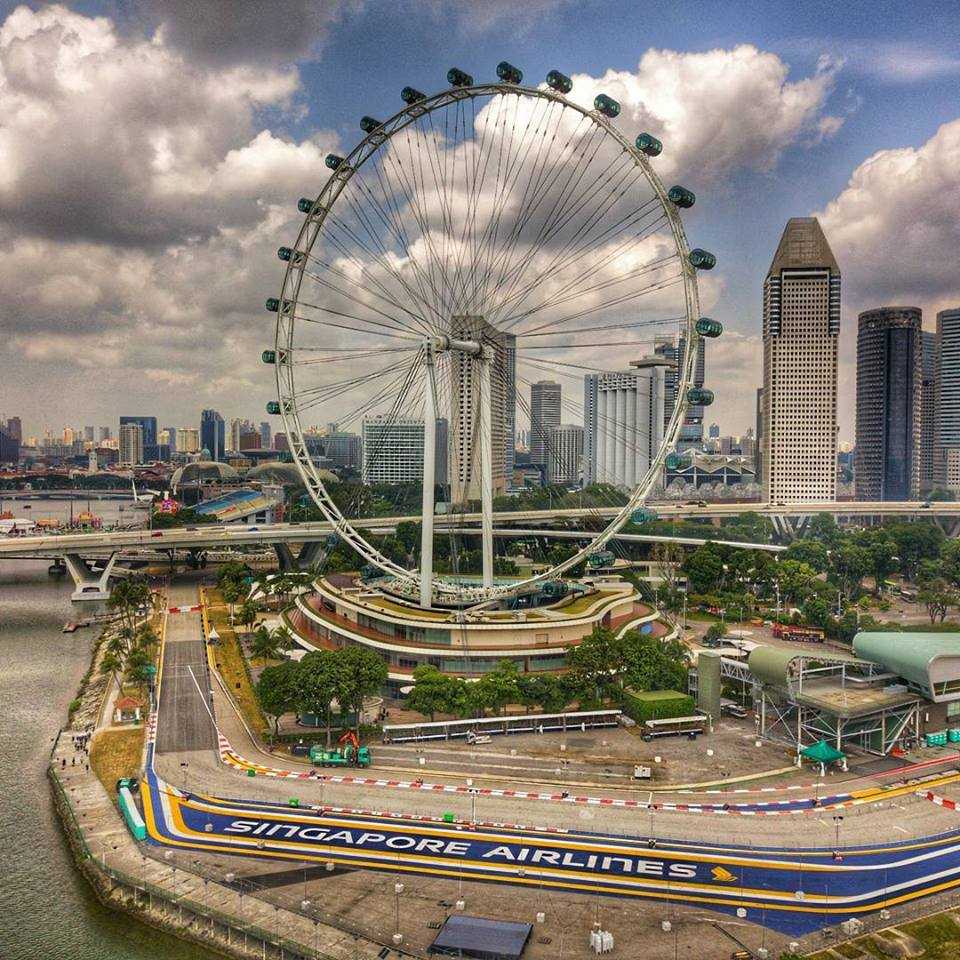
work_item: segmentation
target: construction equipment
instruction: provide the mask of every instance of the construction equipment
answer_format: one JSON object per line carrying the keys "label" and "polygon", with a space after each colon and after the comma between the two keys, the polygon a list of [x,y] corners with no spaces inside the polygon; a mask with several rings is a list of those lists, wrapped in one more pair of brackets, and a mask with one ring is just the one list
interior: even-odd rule
{"label": "construction equipment", "polygon": [[353,731],[349,731],[338,739],[337,748],[328,751],[319,745],[312,746],[309,754],[311,763],[316,766],[327,767],[340,767],[355,766],[363,768],[370,767],[372,760],[371,755],[368,747],[360,745],[357,735]]}

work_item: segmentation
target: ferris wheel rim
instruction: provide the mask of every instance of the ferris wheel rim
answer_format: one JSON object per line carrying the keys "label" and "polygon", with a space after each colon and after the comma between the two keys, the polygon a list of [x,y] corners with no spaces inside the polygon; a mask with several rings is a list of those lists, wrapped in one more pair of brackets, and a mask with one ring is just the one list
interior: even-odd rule
{"label": "ferris wheel rim", "polygon": [[[417,120],[460,101],[511,95],[551,101],[590,120],[621,147],[639,167],[665,215],[681,267],[685,312],[683,334],[687,345],[677,379],[673,411],[659,447],[642,479],[632,490],[627,501],[609,523],[574,554],[538,574],[482,589],[482,597],[470,606],[476,608],[514,594],[534,584],[560,577],[612,540],[641,504],[645,503],[658,478],[667,455],[675,448],[689,403],[687,393],[693,379],[700,336],[695,326],[699,315],[699,297],[696,272],[689,259],[690,249],[677,207],[668,198],[666,189],[648,158],[602,113],[581,106],[555,90],[510,83],[486,83],[452,87],[405,106],[361,139],[328,178],[303,221],[284,274],[275,331],[275,377],[281,417],[289,450],[311,497],[338,535],[369,563],[416,589],[420,583],[420,570],[408,570],[386,556],[363,537],[335,503],[309,453],[301,424],[291,358],[294,350],[295,315],[307,259],[336,200],[357,171],[398,133]],[[444,586],[443,576],[433,576],[435,588]]]}

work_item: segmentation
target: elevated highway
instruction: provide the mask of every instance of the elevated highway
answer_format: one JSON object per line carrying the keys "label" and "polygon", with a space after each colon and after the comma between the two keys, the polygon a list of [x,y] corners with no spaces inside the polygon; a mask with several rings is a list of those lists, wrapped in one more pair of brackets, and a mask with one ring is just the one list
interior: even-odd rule
{"label": "elevated highway", "polygon": [[[336,528],[328,522],[303,523],[208,525],[160,530],[123,530],[13,537],[0,539],[0,559],[63,558],[77,586],[74,599],[105,599],[114,562],[122,551],[153,551],[169,555],[178,551],[197,552],[238,547],[273,547],[283,568],[308,568],[321,553],[324,542]],[[960,535],[960,503],[886,502],[847,502],[792,504],[698,503],[700,502],[649,504],[659,520],[707,519],[718,523],[748,510],[770,518],[776,529],[787,539],[796,534],[812,516],[823,512],[849,521],[874,522],[886,517],[924,517],[939,523],[949,537]],[[557,531],[554,535],[530,524],[581,524],[583,520],[607,521],[619,511],[616,507],[506,511],[495,513],[496,535],[553,535],[578,539],[577,530]],[[400,522],[419,521],[419,515],[353,519],[351,524],[374,533],[392,533]],[[467,533],[481,518],[478,513],[439,514],[434,522],[437,530],[462,525]],[[776,552],[777,547],[765,544],[730,544]],[[622,539],[663,540],[660,536],[622,535]],[[107,561],[103,570],[94,570],[89,562],[95,558]],[[697,544],[696,538],[672,537],[678,543]],[[300,554],[294,558],[289,545],[301,544]]]}

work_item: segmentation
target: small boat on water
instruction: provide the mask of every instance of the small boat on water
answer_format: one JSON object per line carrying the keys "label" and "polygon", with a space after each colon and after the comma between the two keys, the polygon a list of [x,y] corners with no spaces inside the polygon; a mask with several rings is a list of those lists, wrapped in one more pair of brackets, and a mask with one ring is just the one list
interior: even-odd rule
{"label": "small boat on water", "polygon": [[79,625],[75,622],[67,622],[62,629],[62,633],[74,633],[78,629]]}

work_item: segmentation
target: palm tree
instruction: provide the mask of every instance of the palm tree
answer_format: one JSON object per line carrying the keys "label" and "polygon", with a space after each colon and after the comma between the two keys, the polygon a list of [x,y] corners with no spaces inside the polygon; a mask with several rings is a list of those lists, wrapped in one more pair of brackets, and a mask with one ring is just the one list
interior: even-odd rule
{"label": "palm tree", "polygon": [[256,621],[257,616],[260,611],[260,606],[258,602],[251,599],[246,599],[241,606],[238,619],[245,626],[249,629]]}
{"label": "palm tree", "polygon": [[278,659],[279,652],[275,636],[270,632],[266,626],[262,626],[253,633],[250,648],[251,656],[265,660],[269,660]]}
{"label": "palm tree", "polygon": [[119,677],[123,670],[124,666],[122,658],[115,652],[110,651],[109,647],[101,662],[99,670],[100,674],[111,674],[118,689],[120,689]]}

